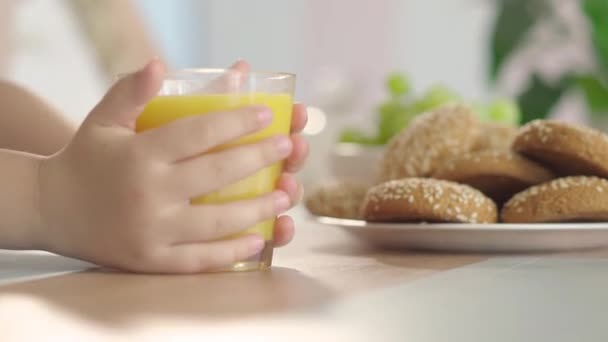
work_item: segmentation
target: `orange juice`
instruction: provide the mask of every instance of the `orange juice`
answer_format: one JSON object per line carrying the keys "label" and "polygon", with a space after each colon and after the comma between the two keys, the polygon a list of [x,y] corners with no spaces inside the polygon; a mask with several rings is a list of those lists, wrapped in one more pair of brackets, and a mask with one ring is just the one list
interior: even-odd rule
{"label": "orange juice", "polygon": [[[205,94],[156,96],[146,107],[136,121],[136,131],[141,131],[161,126],[173,120],[195,115],[202,115],[213,112],[224,111],[250,105],[263,105],[269,107],[274,114],[272,123],[262,131],[239,139],[220,147],[221,148],[255,142],[268,137],[280,134],[289,134],[293,101],[291,94],[273,94],[258,92],[243,94]],[[196,204],[229,202],[256,197],[274,190],[282,169],[282,165],[277,163],[218,191],[192,199],[192,203]],[[263,236],[270,248],[272,248],[272,241],[274,220],[259,223],[245,232],[254,232]]]}

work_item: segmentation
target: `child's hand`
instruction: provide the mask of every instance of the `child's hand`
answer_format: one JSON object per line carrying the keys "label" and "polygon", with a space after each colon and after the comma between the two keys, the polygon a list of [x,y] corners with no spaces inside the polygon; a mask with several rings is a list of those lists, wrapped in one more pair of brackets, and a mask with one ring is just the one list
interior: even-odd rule
{"label": "child's hand", "polygon": [[[184,118],[159,128],[135,134],[133,129],[135,120],[147,102],[156,95],[162,82],[164,70],[159,62],[153,61],[140,71],[124,78],[111,88],[102,101],[93,109],[72,141],[63,151],[41,162],[39,173],[40,239],[46,249],[62,254],[81,258],[102,265],[144,272],[197,272],[235,262],[256,254],[262,249],[264,242],[261,236],[250,235],[230,240],[216,240],[250,227],[261,221],[272,218],[288,209],[299,195],[299,187],[291,175],[283,174],[277,191],[254,199],[232,203],[208,205],[191,205],[189,199],[219,189],[280,160],[287,159],[287,171],[297,170],[307,152],[306,144],[297,136],[272,138],[253,144],[202,155],[200,153],[239,137],[261,129],[271,122],[271,113],[265,108],[249,108],[229,112]],[[277,220],[276,240],[279,245],[288,242],[293,234],[293,223],[288,217]],[[304,109],[297,105],[294,109],[294,131],[299,131],[305,121]]]}

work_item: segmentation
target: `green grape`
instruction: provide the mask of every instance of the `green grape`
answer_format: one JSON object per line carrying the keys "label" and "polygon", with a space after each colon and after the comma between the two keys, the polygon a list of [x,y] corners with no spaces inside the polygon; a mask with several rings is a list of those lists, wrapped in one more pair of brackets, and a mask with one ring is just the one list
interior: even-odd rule
{"label": "green grape", "polygon": [[449,88],[441,84],[437,84],[430,87],[425,93],[422,98],[415,102],[414,106],[414,110],[416,114],[428,111],[447,104],[454,103],[458,103],[462,101],[461,97],[455,92]]}
{"label": "green grape", "polygon": [[467,105],[471,107],[474,113],[477,114],[478,118],[483,121],[490,121],[488,108],[487,106],[483,104],[478,102],[473,102],[475,103],[468,103]]}
{"label": "green grape", "polygon": [[515,125],[519,125],[521,118],[521,112],[519,106],[513,100],[505,99],[497,99],[490,104],[488,108],[488,117],[491,121],[496,122],[507,124]]}
{"label": "green grape", "polygon": [[365,145],[371,145],[378,144],[375,138],[367,136],[366,134],[358,130],[354,129],[346,129],[341,133],[339,141],[343,143],[353,143]]}
{"label": "green grape", "polygon": [[387,87],[393,97],[398,97],[406,95],[410,92],[411,88],[411,84],[407,76],[402,73],[396,72],[389,75],[387,79]]}
{"label": "green grape", "polygon": [[379,143],[383,144],[387,142],[396,134],[408,125],[412,116],[407,106],[398,101],[392,100],[382,104],[378,110],[380,114],[378,125],[378,135],[377,139]]}
{"label": "green grape", "polygon": [[382,103],[378,108],[378,112],[380,115],[380,120],[381,120],[385,117],[389,117],[395,115],[396,115],[406,110],[406,106],[403,104],[398,100],[389,100],[387,101]]}

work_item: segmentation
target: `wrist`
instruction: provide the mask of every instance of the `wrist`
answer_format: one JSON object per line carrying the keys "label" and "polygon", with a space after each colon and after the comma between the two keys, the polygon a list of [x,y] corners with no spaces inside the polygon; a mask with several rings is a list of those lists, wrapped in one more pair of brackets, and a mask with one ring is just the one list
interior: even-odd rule
{"label": "wrist", "polygon": [[36,183],[34,198],[35,200],[32,213],[35,219],[31,222],[31,228],[28,232],[28,238],[35,247],[35,249],[45,250],[53,253],[66,254],[69,248],[65,244],[64,235],[61,230],[68,225],[66,219],[69,220],[70,212],[73,208],[69,201],[65,201],[66,195],[69,190],[65,185],[70,183],[70,177],[66,175],[65,162],[65,158],[62,157],[62,152],[49,157],[41,157],[36,160],[36,174],[35,185]]}
{"label": "wrist", "polygon": [[47,158],[36,155],[28,155],[27,165],[25,175],[27,179],[23,186],[24,194],[24,202],[22,206],[24,215],[21,226],[21,232],[18,241],[18,249],[24,249],[41,250],[45,249],[44,238],[45,227],[44,226],[41,213],[40,173],[42,164]]}
{"label": "wrist", "polygon": [[51,252],[55,252],[55,241],[53,241],[54,231],[55,226],[52,221],[53,201],[60,201],[61,196],[57,188],[53,185],[56,180],[58,154],[49,157],[43,156],[36,159],[34,166],[36,170],[34,182],[35,186],[33,197],[34,200],[32,208],[32,220],[29,225],[30,229],[27,232],[27,237],[35,249],[44,250]]}
{"label": "wrist", "polygon": [[15,151],[0,150],[0,186],[1,191],[0,196],[0,248],[17,249],[37,249],[41,247],[41,240],[38,233],[41,229],[38,200],[38,175],[40,163],[43,158],[39,156]]}
{"label": "wrist", "polygon": [[42,193],[42,189],[41,185],[43,165],[47,162],[50,157],[37,156],[32,162],[33,167],[35,171],[33,175],[32,183],[34,186],[32,190],[32,205],[31,209],[32,215],[31,214],[32,219],[27,226],[26,232],[25,232],[27,240],[31,246],[31,249],[42,250],[46,250],[48,249],[46,245],[44,236],[47,229],[43,219],[42,210],[43,207],[42,202],[44,197]]}

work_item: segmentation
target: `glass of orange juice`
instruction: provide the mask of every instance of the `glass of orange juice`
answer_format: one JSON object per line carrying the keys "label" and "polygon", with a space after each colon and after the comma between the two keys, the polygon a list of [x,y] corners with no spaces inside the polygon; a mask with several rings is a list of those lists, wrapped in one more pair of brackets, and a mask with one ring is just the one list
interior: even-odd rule
{"label": "glass of orange juice", "polygon": [[[218,149],[255,142],[268,137],[280,134],[287,135],[290,130],[295,82],[295,75],[286,73],[270,72],[253,72],[243,73],[228,69],[193,69],[167,73],[158,96],[148,103],[138,118],[135,130],[139,132],[166,124],[173,120],[195,115],[204,115],[208,113],[235,109],[243,106],[262,105],[269,107],[274,114],[272,123],[263,130],[221,146]],[[277,163],[224,188],[212,193],[202,195],[191,200],[192,204],[221,203],[252,198],[275,190],[278,179],[282,171],[282,163]],[[263,236],[266,242],[265,246],[259,254],[221,269],[220,271],[240,271],[265,269],[271,266],[272,261],[274,220],[268,220],[254,226],[239,234],[255,233]]]}

